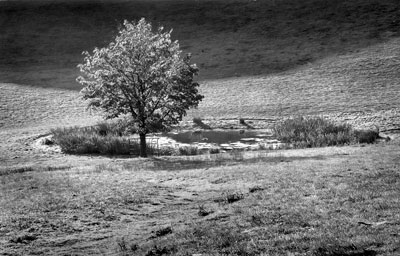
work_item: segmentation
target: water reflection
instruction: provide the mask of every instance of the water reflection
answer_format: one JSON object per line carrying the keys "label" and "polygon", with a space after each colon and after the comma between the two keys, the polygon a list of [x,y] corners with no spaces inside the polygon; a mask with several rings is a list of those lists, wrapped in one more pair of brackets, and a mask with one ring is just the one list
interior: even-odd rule
{"label": "water reflection", "polygon": [[215,130],[210,131],[188,131],[177,133],[165,133],[162,135],[172,139],[180,143],[193,144],[191,143],[202,142],[220,144],[237,142],[238,141],[245,139],[250,142],[269,138],[273,137],[271,133],[264,132],[262,133],[258,131],[236,130],[229,131]]}

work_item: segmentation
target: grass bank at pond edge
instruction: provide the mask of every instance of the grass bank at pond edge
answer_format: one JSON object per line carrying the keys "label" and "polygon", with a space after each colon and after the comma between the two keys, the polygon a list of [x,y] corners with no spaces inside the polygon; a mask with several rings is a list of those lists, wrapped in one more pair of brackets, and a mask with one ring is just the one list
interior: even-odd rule
{"label": "grass bank at pond edge", "polygon": [[[298,118],[288,119],[279,124],[274,127],[274,132],[277,139],[285,143],[287,148],[302,148],[344,145],[359,143],[374,143],[379,137],[378,131],[362,131],[354,130],[350,125],[344,124],[336,124],[321,117],[296,117]],[[126,127],[122,127],[120,122],[109,123],[103,122],[95,126],[81,128],[77,127],[52,129],[53,136],[52,140],[61,147],[62,152],[70,154],[90,154],[113,155],[139,155],[140,151],[140,146],[138,140],[132,139],[130,132],[126,132]],[[207,151],[202,151],[194,145],[176,147],[160,147],[157,145],[148,143],[148,155],[196,155],[204,153],[218,153],[221,151],[214,147]]]}

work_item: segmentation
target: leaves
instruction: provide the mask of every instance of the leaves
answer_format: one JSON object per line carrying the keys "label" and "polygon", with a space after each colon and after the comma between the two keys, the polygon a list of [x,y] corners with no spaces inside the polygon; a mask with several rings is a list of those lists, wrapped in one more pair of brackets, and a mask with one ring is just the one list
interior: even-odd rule
{"label": "leaves", "polygon": [[136,23],[124,22],[123,27],[119,32],[114,41],[104,48],[95,48],[92,53],[84,52],[84,62],[78,65],[83,75],[76,80],[84,86],[81,92],[83,99],[88,100],[88,107],[102,109],[106,118],[114,118],[124,114],[130,114],[142,133],[162,129],[179,122],[189,108],[196,107],[204,97],[197,92],[199,84],[194,81],[194,77],[198,72],[198,68],[190,63],[190,54],[182,58],[178,42],[171,39],[172,30],[165,32],[163,27],[159,27],[156,32],[153,32],[152,26],[143,19]]}

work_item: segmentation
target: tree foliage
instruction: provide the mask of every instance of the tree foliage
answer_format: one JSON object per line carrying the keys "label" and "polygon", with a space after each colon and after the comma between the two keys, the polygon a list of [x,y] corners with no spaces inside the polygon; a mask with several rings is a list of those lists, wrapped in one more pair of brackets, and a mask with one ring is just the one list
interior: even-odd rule
{"label": "tree foliage", "polygon": [[113,118],[123,115],[130,115],[133,121],[138,127],[142,149],[141,156],[146,156],[146,148],[145,137],[147,133],[177,124],[186,113],[189,108],[197,107],[203,96],[198,93],[198,83],[194,81],[194,77],[198,72],[198,68],[190,63],[190,55],[183,57],[177,41],[171,41],[171,31],[164,31],[164,27],[159,27],[154,33],[151,25],[142,18],[138,23],[131,23],[126,20],[114,41],[104,48],[95,48],[92,54],[84,52],[85,57],[83,63],[78,65],[83,75],[76,80],[84,86],[81,92],[89,107],[103,110],[106,118]]}

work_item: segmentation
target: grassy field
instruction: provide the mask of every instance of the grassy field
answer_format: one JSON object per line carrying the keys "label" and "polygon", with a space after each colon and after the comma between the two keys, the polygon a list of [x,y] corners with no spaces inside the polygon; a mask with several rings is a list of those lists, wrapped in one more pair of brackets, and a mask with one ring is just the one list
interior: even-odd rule
{"label": "grassy field", "polygon": [[[377,124],[383,130],[398,128],[400,121],[399,104],[400,92],[398,82],[400,78],[400,39],[394,38],[386,42],[360,49],[356,52],[328,58],[306,66],[277,74],[220,79],[201,82],[200,90],[205,97],[196,110],[190,111],[186,121],[196,117],[213,120],[230,119],[237,123],[239,118],[251,119],[255,122],[260,119],[264,119],[270,124],[282,117],[293,115],[325,115],[340,122],[346,121],[353,125],[370,128]],[[74,91],[52,88],[42,88],[9,84],[0,84],[0,96],[2,100],[0,107],[0,127],[6,128],[45,125],[58,125],[91,124],[94,118],[85,111],[85,103],[79,99],[79,95]]]}
{"label": "grassy field", "polygon": [[[349,147],[283,151],[259,155],[255,158],[229,158],[224,162],[217,159],[179,158],[161,158],[152,162],[140,160],[121,160],[84,167],[68,166],[61,167],[45,166],[10,170],[10,174],[0,176],[0,217],[0,254],[13,255],[189,255],[197,253],[204,255],[295,255],[398,255],[400,251],[400,207],[399,142],[365,147]],[[190,162],[196,162],[195,167],[190,167]]]}
{"label": "grassy field", "polygon": [[64,123],[66,114],[68,122],[85,123],[84,104],[77,99],[78,95],[64,90],[44,90],[37,87],[47,87],[79,90],[79,85],[74,81],[78,73],[76,66],[82,59],[81,52],[105,44],[116,34],[118,26],[123,19],[135,19],[144,16],[155,24],[162,24],[169,28],[174,28],[173,36],[180,40],[183,50],[193,53],[193,59],[200,67],[201,92],[205,97],[198,110],[190,112],[188,120],[197,117],[205,119],[267,119],[273,121],[287,115],[328,115],[335,120],[348,122],[357,126],[381,126],[383,130],[396,128],[399,123],[399,94],[398,83],[400,71],[399,40],[398,36],[400,7],[398,1],[380,0],[325,1],[319,0],[296,1],[292,0],[256,1],[242,1],[238,0],[222,1],[189,0],[185,1],[109,1],[8,1],[0,2],[0,81],[17,83],[19,85],[1,84],[0,127],[24,127],[41,124]]}
{"label": "grassy field", "polygon": [[400,145],[398,139],[379,144],[297,150],[265,151],[185,157],[164,157],[144,159],[65,155],[38,147],[36,139],[49,133],[50,128],[93,125],[100,117],[85,110],[85,103],[79,99],[76,66],[82,59],[81,52],[107,43],[115,34],[122,20],[145,17],[153,22],[174,29],[173,34],[185,51],[193,53],[194,60],[200,67],[201,93],[206,96],[197,110],[190,110],[181,127],[191,127],[187,123],[195,117],[200,118],[209,126],[223,128],[239,128],[239,117],[256,128],[269,128],[284,117],[300,115],[323,115],[334,121],[348,123],[358,128],[378,128],[382,131],[395,132],[400,128],[400,18],[400,2],[393,0],[269,0],[181,0],[124,1],[120,0],[86,1],[0,1],[0,255],[231,255],[309,255],[318,256],[351,255],[400,255],[399,189],[400,185]]}

